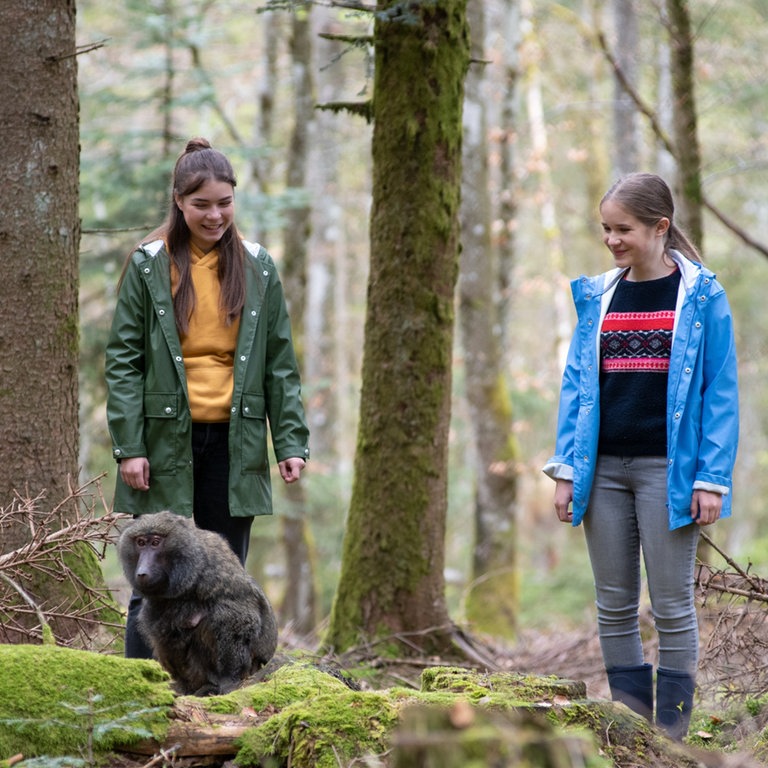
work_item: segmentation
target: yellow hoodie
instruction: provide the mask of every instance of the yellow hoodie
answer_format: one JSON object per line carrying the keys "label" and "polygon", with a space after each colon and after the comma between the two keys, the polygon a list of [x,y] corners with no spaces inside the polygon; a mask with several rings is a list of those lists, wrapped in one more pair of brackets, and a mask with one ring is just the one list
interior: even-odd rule
{"label": "yellow hoodie", "polygon": [[[190,243],[191,277],[195,294],[195,302],[187,333],[180,338],[186,373],[190,405],[193,422],[225,422],[229,420],[233,388],[233,364],[239,326],[239,319],[228,325],[219,305],[220,287],[218,276],[218,251],[214,249],[206,254]],[[171,268],[172,291],[174,295],[178,284],[176,270]]]}

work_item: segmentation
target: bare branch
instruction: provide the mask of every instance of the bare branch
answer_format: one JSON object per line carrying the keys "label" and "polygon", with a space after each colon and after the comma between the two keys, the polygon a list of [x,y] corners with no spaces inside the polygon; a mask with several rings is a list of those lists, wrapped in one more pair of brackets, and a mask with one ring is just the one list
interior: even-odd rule
{"label": "bare branch", "polygon": [[[677,159],[679,154],[657,120],[655,111],[642,98],[626,77],[609,47],[603,32],[599,30],[593,35],[599,47],[615,74],[622,87],[632,100],[637,108],[648,120],[654,134],[668,152]],[[714,205],[702,191],[701,200],[702,205],[716,217],[723,225],[747,245],[760,253],[768,258],[768,246],[759,242],[752,237],[741,227],[734,222]]]}
{"label": "bare branch", "polygon": [[[46,641],[52,620],[62,620],[77,628],[81,641],[87,646],[96,634],[107,628],[112,629],[119,625],[103,619],[103,610],[116,608],[108,590],[88,584],[72,567],[83,545],[91,547],[99,559],[103,559],[107,546],[116,540],[118,524],[131,516],[113,513],[104,499],[99,482],[99,477],[80,487],[70,487],[69,495],[53,508],[41,509],[44,493],[33,499],[18,493],[10,505],[0,509],[0,532],[12,526],[25,528],[29,532],[25,545],[0,555],[0,609],[3,618],[0,633],[7,640]],[[48,603],[38,595],[33,598],[27,585],[34,584],[40,576],[69,584],[58,604]],[[99,502],[105,513],[98,517],[95,509]]]}

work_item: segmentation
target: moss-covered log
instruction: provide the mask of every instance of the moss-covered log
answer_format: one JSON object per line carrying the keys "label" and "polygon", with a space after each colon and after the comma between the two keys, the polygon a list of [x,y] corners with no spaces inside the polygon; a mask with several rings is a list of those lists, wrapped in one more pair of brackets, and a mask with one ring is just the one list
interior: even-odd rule
{"label": "moss-covered log", "polygon": [[20,752],[26,758],[45,756],[85,756],[90,758],[121,745],[131,744],[148,737],[163,739],[168,726],[167,715],[174,701],[168,676],[155,662],[127,659],[52,646],[0,645],[0,759]]}
{"label": "moss-covered log", "polygon": [[[547,768],[615,766],[619,768],[699,768],[703,763],[682,745],[673,744],[622,704],[585,700],[583,682],[509,673],[487,673],[452,667],[432,668],[423,672],[421,690],[402,688],[360,691],[307,659],[282,660],[261,679],[227,695],[207,698],[175,697],[161,668],[156,663],[46,646],[0,646],[0,759],[44,757],[59,764],[126,765],[126,758],[136,757],[142,766],[152,754],[183,758],[186,766],[209,765],[232,756],[239,768],[287,767],[330,768],[366,762],[394,768],[407,768],[411,765],[470,768],[490,765]],[[597,760],[596,743],[608,761]],[[726,760],[706,765],[733,766]],[[743,760],[738,768],[754,765]]]}

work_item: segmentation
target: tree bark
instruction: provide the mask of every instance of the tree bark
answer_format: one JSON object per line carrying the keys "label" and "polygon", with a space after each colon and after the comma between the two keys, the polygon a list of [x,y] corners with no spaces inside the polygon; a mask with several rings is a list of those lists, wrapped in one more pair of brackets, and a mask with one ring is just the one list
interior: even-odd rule
{"label": "tree bark", "polygon": [[499,159],[500,192],[498,206],[495,216],[500,225],[497,239],[498,265],[497,282],[499,339],[503,364],[508,368],[510,357],[510,342],[512,289],[513,273],[517,260],[517,243],[516,232],[519,188],[516,179],[516,136],[519,129],[518,110],[518,100],[520,67],[519,54],[521,38],[519,0],[503,0],[496,20],[503,38],[507,43],[504,49],[503,93],[499,119],[504,132],[500,134]]}
{"label": "tree bark", "polygon": [[[21,0],[0,6],[0,45],[3,76],[0,82],[3,183],[0,187],[0,209],[3,213],[0,231],[5,269],[0,287],[0,427],[4,448],[0,471],[0,506],[9,506],[15,497],[35,498],[44,493],[40,506],[53,510],[78,483],[78,344],[79,156],[77,75],[74,0]],[[72,585],[51,578],[24,585],[42,611],[67,604]],[[94,553],[86,547],[74,570],[90,583],[104,584]],[[30,539],[29,526],[19,525],[2,530],[2,553],[17,549]],[[56,637],[69,637],[65,621],[51,621]],[[59,520],[74,510],[64,505]]]}
{"label": "tree bark", "polygon": [[475,472],[475,537],[470,587],[466,601],[466,616],[472,627],[486,634],[510,637],[514,635],[518,603],[516,564],[516,524],[517,480],[515,466],[517,451],[512,428],[512,409],[500,345],[495,276],[498,272],[491,241],[491,214],[486,111],[483,87],[485,12],[482,3],[469,3],[468,10],[473,65],[469,69],[466,83],[463,126],[462,244],[459,287],[460,309],[459,315],[466,375],[466,393],[474,442]]}
{"label": "tree bark", "polygon": [[[455,288],[458,268],[463,83],[469,59],[466,0],[411,4],[406,8],[391,0],[379,3],[374,32],[376,58],[373,107],[373,205],[371,219],[371,257],[363,359],[360,416],[352,495],[343,549],[341,573],[326,642],[337,650],[390,634],[423,632],[448,625],[443,573]],[[444,634],[429,632],[420,651],[445,642]]]}
{"label": "tree bark", "polygon": [[672,87],[674,102],[673,122],[674,140],[678,163],[682,196],[678,197],[679,223],[699,249],[703,248],[703,229],[702,212],[701,161],[698,137],[694,77],[694,49],[687,0],[667,0],[666,5],[669,27],[671,56]]}
{"label": "tree bark", "polygon": [[[2,363],[0,411],[4,448],[0,472],[0,505],[8,504],[16,492],[36,494],[45,489],[52,503],[68,494],[67,478],[78,476],[78,321],[78,250],[80,237],[78,211],[78,110],[74,0],[27,0],[3,5],[0,11],[3,76],[1,80],[4,184],[0,185],[0,207],[4,213],[0,230],[5,267],[0,290],[0,359]],[[23,541],[24,531],[10,536],[3,532],[3,550],[14,548]]]}
{"label": "tree bark", "polygon": [[[614,76],[613,141],[613,163],[615,176],[619,177],[639,170],[639,135],[637,110],[630,96],[619,79]],[[617,40],[616,39],[617,62],[628,82],[635,86],[637,81],[638,26],[634,0],[613,0],[612,7]]]}

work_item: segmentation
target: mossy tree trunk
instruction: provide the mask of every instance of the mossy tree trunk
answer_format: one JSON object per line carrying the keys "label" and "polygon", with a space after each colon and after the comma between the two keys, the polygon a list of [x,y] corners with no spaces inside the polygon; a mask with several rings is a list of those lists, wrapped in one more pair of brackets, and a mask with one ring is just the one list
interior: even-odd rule
{"label": "mossy tree trunk", "polygon": [[[348,649],[360,641],[448,626],[443,574],[455,289],[458,269],[463,85],[470,55],[465,0],[401,4],[390,0],[378,3],[374,32],[375,56],[373,158],[373,204],[371,218],[371,255],[363,358],[360,415],[352,496],[344,541],[341,572],[326,642],[336,650]],[[446,635],[437,632],[420,645],[444,643]]]}
{"label": "mossy tree trunk", "polygon": [[517,449],[513,434],[512,408],[500,344],[499,302],[496,292],[497,259],[491,241],[492,220],[489,177],[486,108],[482,98],[484,69],[485,11],[481,3],[473,3],[468,8],[473,63],[467,75],[464,115],[462,208],[462,248],[459,285],[461,333],[465,366],[466,395],[473,434],[475,466],[475,536],[471,584],[466,601],[466,617],[474,629],[490,634],[509,637],[514,635],[518,603],[516,557]]}
{"label": "mossy tree trunk", "polygon": [[[8,507],[16,494],[31,498],[44,494],[39,506],[52,509],[66,498],[78,482],[78,362],[79,136],[75,20],[75,0],[21,0],[0,5],[0,44],[3,65],[0,92],[3,145],[0,208],[3,213],[0,228],[4,267],[0,290],[0,431],[3,436],[3,459],[0,463],[0,506]],[[24,587],[41,608],[51,607],[58,613],[73,602],[66,594],[73,584],[49,578],[43,583],[24,583]],[[86,547],[74,567],[81,579],[94,586],[104,586],[94,553]],[[18,525],[2,531],[2,552],[8,552],[30,541],[28,525]],[[62,621],[51,622],[58,638],[69,634]]]}
{"label": "mossy tree trunk", "polygon": [[666,0],[666,7],[670,37],[672,89],[674,102],[673,117],[674,141],[678,162],[680,183],[682,194],[679,198],[679,222],[699,249],[703,247],[702,195],[701,182],[701,161],[698,137],[694,77],[694,46],[687,0]]}

